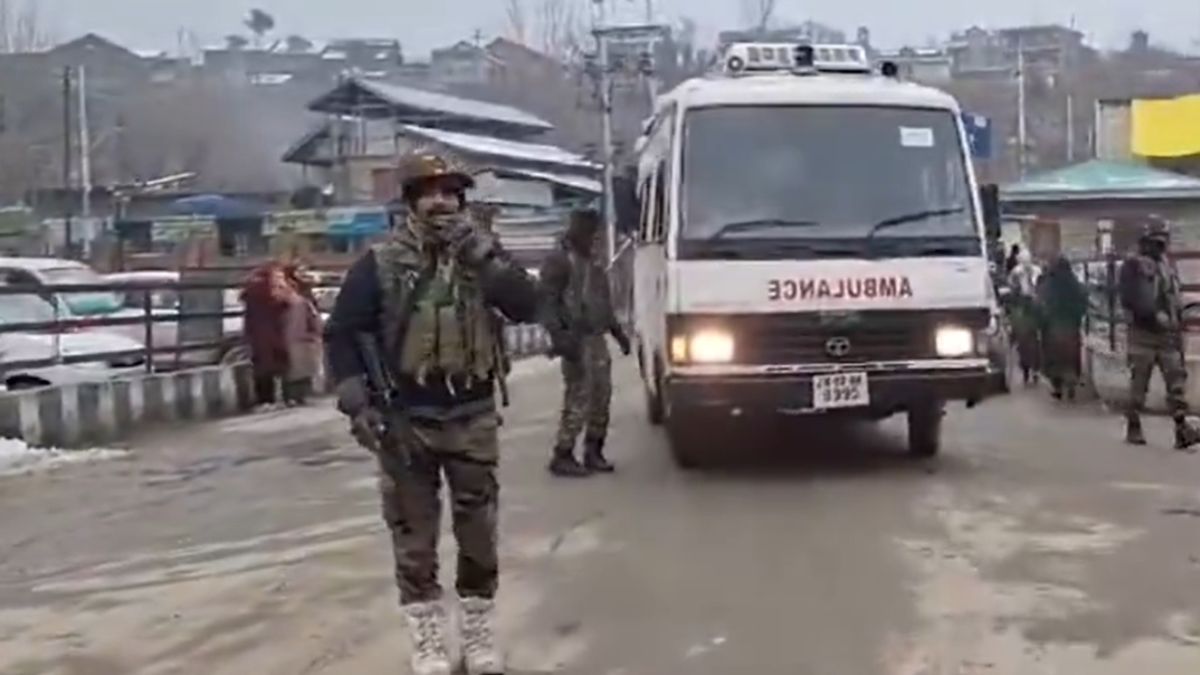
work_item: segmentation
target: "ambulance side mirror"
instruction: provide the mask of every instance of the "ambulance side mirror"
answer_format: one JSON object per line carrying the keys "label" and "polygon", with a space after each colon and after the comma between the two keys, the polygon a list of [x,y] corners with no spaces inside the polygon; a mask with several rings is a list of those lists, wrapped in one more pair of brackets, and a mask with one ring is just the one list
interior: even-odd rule
{"label": "ambulance side mirror", "polygon": [[1001,211],[998,186],[994,184],[979,185],[979,195],[986,236],[989,240],[998,241],[1001,237]]}

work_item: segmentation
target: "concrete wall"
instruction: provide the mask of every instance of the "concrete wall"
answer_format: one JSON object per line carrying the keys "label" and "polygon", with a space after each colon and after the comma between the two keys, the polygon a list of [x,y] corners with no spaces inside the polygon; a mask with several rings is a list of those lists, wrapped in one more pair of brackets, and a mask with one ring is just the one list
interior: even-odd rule
{"label": "concrete wall", "polygon": [[[31,445],[67,448],[91,447],[125,437],[148,425],[214,418],[248,412],[254,405],[252,378],[249,363],[232,366],[217,366],[153,375],[137,375],[109,381],[48,387],[24,391],[0,393],[0,437],[19,438]],[[550,342],[543,328],[536,325],[507,326],[505,338],[510,356],[515,360],[545,354]],[[332,385],[321,372],[314,383],[316,391],[330,393]]]}
{"label": "concrete wall", "polygon": [[157,375],[137,376],[101,382],[64,385],[0,394],[0,436],[22,439],[31,445],[69,448],[91,446],[116,439],[148,424],[218,417],[248,410],[253,403],[250,368],[247,363],[234,366],[218,366]]}

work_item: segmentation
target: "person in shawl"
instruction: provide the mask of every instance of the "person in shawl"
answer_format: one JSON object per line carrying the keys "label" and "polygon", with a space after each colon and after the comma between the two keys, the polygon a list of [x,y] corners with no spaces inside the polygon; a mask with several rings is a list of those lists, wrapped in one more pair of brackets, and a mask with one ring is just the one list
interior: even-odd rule
{"label": "person in shawl", "polygon": [[1053,394],[1056,399],[1074,400],[1080,376],[1081,327],[1088,305],[1088,295],[1086,289],[1076,276],[1069,261],[1061,254],[1039,281],[1037,295],[1042,325],[1043,352],[1045,364],[1045,373],[1052,386]]}

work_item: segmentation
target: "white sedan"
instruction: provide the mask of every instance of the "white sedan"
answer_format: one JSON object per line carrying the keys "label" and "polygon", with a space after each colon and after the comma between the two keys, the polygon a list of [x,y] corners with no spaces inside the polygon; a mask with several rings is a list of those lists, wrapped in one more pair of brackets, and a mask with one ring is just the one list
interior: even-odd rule
{"label": "white sedan", "polygon": [[[7,390],[102,380],[144,370],[144,344],[121,334],[95,330],[79,331],[67,329],[60,330],[0,332],[0,381]],[[34,295],[0,295],[0,326],[35,323],[48,323],[55,321],[55,311],[50,303]],[[66,357],[110,354],[98,360],[66,364],[60,362]],[[27,361],[50,361],[59,362],[47,365],[14,367],[9,365]]]}

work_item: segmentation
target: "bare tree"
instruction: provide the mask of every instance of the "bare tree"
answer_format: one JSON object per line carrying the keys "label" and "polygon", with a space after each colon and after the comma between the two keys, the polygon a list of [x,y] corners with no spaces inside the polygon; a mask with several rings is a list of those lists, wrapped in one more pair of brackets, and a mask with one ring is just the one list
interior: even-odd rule
{"label": "bare tree", "polygon": [[772,24],[777,6],[777,0],[742,0],[742,7],[743,17],[752,29],[759,32],[765,31]]}
{"label": "bare tree", "polygon": [[543,52],[560,61],[579,47],[584,30],[583,16],[578,0],[541,0],[538,10],[538,25],[540,36],[540,46]]}
{"label": "bare tree", "polygon": [[0,53],[18,53],[42,50],[52,44],[52,38],[46,31],[38,11],[37,0],[26,0],[22,4],[15,0],[0,0]]}
{"label": "bare tree", "polygon": [[528,30],[527,17],[524,4],[522,0],[507,0],[506,9],[509,37],[516,42],[525,45],[528,37]]}
{"label": "bare tree", "polygon": [[245,26],[255,35],[255,46],[260,46],[264,36],[275,28],[275,20],[273,16],[258,8],[250,10],[250,14],[244,22]]}

